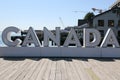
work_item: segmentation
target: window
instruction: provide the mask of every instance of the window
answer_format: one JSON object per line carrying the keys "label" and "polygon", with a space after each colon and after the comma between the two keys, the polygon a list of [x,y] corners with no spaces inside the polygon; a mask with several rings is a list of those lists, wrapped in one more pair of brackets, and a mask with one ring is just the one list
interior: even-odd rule
{"label": "window", "polygon": [[98,20],[98,26],[104,26],[104,20]]}
{"label": "window", "polygon": [[118,26],[120,27],[120,19],[118,22]]}
{"label": "window", "polygon": [[108,25],[109,27],[113,27],[114,25],[114,20],[108,20]]}

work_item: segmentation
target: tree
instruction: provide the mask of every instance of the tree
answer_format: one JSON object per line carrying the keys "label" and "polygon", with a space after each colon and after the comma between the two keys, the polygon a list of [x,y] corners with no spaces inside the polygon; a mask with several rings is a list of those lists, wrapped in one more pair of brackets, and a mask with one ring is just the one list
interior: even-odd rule
{"label": "tree", "polygon": [[93,19],[91,19],[95,16],[93,12],[90,12],[86,14],[84,18],[84,20],[86,20],[89,26],[92,27],[93,25]]}
{"label": "tree", "polygon": [[90,12],[86,14],[84,18],[84,20],[90,20],[95,16],[93,12]]}

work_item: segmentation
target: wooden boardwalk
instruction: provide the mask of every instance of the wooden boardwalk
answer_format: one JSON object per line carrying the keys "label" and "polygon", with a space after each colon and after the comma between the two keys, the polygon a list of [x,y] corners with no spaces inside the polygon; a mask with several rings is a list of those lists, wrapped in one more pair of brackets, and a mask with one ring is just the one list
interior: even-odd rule
{"label": "wooden boardwalk", "polygon": [[120,80],[120,59],[95,59],[77,58],[0,58],[0,80]]}

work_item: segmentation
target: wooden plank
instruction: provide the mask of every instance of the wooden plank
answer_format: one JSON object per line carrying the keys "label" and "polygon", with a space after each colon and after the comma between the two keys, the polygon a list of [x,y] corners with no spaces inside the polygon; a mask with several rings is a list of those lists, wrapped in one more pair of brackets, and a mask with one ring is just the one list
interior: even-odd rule
{"label": "wooden plank", "polygon": [[96,75],[96,71],[94,69],[95,66],[91,66],[88,58],[88,61],[87,61],[82,64],[86,65],[85,71],[86,69],[86,71],[90,76],[93,80],[101,80],[99,76],[98,75],[97,73]]}
{"label": "wooden plank", "polygon": [[78,69],[76,70],[73,60],[74,60],[73,58],[71,62],[69,62],[69,63],[71,67],[70,67],[72,71],[73,75],[74,76],[76,77],[73,79],[77,80],[80,80],[80,78],[78,74]]}
{"label": "wooden plank", "polygon": [[33,63],[34,63],[31,69],[25,72],[27,72],[27,73],[23,79],[24,80],[29,80],[31,76],[32,76],[34,71],[37,67],[39,63],[38,61],[34,61]]}
{"label": "wooden plank", "polygon": [[10,67],[5,73],[2,73],[4,74],[0,76],[0,80],[9,80],[9,76],[10,77],[17,71],[17,67],[18,69],[21,64],[18,60],[16,63],[15,61],[15,64]]}
{"label": "wooden plank", "polygon": [[66,62],[65,63],[67,68],[66,69],[68,75],[68,79],[71,80],[77,80],[75,73],[73,70],[71,65],[70,64],[71,62],[70,61],[66,59]]}
{"label": "wooden plank", "polygon": [[0,71],[0,77],[7,71],[13,67],[14,65],[15,67],[15,63],[16,62],[12,63],[13,62],[9,63],[1,68]]}
{"label": "wooden plank", "polygon": [[[0,58],[0,65],[2,65],[5,64],[5,60],[3,58]],[[8,61],[7,62],[8,62]],[[0,66],[1,67],[1,66]]]}
{"label": "wooden plank", "polygon": [[56,59],[51,59],[53,60],[52,63],[52,67],[51,68],[49,80],[55,80],[55,76],[56,66]]}
{"label": "wooden plank", "polygon": [[3,60],[4,64],[0,66],[0,74],[9,67],[15,62],[10,61],[12,62],[8,61],[4,61]]}
{"label": "wooden plank", "polygon": [[47,58],[43,58],[39,60],[38,59],[40,58],[35,58],[34,61],[31,57],[31,59],[27,59],[19,61],[15,60],[5,60],[2,58],[0,58],[0,80],[119,80],[120,72],[120,60],[118,59],[114,59],[114,61],[99,60],[93,59],[83,59],[77,58],[79,59],[67,58],[66,59],[60,58],[62,59],[54,58],[51,59]]}
{"label": "wooden plank", "polygon": [[44,80],[49,80],[50,73],[52,64],[52,61],[50,60],[48,60],[48,64],[46,68],[46,72],[45,70],[43,77],[41,78]]}
{"label": "wooden plank", "polygon": [[[106,69],[102,66],[104,65],[99,64],[99,61],[95,60],[90,61],[89,59],[89,61],[92,67],[93,66],[94,66],[94,70],[97,70],[95,71],[97,75],[98,74],[98,75],[101,79],[114,80],[116,79],[111,75],[109,74],[109,70],[104,70]],[[102,63],[101,61],[100,63]],[[97,73],[99,72],[99,74]],[[95,66],[96,66],[96,67],[95,68]],[[106,65],[106,67],[107,67],[107,66]]]}
{"label": "wooden plank", "polygon": [[[98,77],[100,80],[109,79],[103,75],[105,75],[106,74],[97,67],[99,66],[93,63],[93,65],[90,60],[88,62],[90,63],[88,64],[89,66],[94,72]],[[102,75],[104,76],[101,76]]]}
{"label": "wooden plank", "polygon": [[46,61],[45,59],[40,59],[38,62],[38,64],[36,68],[33,73],[29,79],[30,80],[36,80],[37,77],[41,69]]}
{"label": "wooden plank", "polygon": [[41,68],[41,70],[40,70],[36,79],[37,80],[43,80],[42,77],[43,79],[43,75],[44,75],[47,68],[48,63],[48,59],[45,59],[45,61]]}
{"label": "wooden plank", "polygon": [[59,58],[56,62],[56,67],[55,76],[55,80],[61,80],[62,75],[61,74],[61,68],[60,70],[61,66],[60,68],[61,64],[60,66],[60,61]]}
{"label": "wooden plank", "polygon": [[62,79],[60,80],[69,80],[68,77],[66,69],[67,68],[65,64],[65,60],[63,58],[60,62],[61,73],[61,77]]}
{"label": "wooden plank", "polygon": [[26,75],[35,64],[34,60],[33,62],[32,60],[31,62],[27,68],[22,71],[21,76],[20,74],[17,78],[17,80],[23,80]]}
{"label": "wooden plank", "polygon": [[76,70],[77,70],[81,80],[92,80],[90,76],[88,74],[85,69],[85,67],[82,62],[85,62],[81,60],[83,59],[74,59],[73,61],[76,68]]}
{"label": "wooden plank", "polygon": [[10,80],[16,80],[21,74],[29,65],[31,61],[27,59],[26,60],[25,59],[23,63],[22,63],[20,68],[18,69],[17,70],[9,79]]}
{"label": "wooden plank", "polygon": [[114,63],[116,62],[112,61],[108,61],[104,62],[96,61],[101,65],[103,66],[101,66],[108,76],[112,79],[119,79],[120,74],[119,76],[118,73],[120,73],[116,71],[119,71],[115,69],[117,69],[115,64]]}

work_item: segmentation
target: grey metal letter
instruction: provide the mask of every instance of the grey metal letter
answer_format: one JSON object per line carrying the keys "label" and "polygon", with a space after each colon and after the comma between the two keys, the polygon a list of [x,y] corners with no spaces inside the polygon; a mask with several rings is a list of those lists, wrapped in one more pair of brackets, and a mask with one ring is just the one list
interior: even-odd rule
{"label": "grey metal letter", "polygon": [[[83,44],[83,46],[86,47],[93,47],[97,46],[100,42],[101,38],[100,32],[98,30],[94,29],[84,29],[84,34],[83,41],[84,39]],[[90,41],[91,37],[90,34],[93,34],[93,41]]]}
{"label": "grey metal letter", "polygon": [[14,41],[11,40],[11,34],[12,32],[17,33],[21,32],[19,31],[21,30],[15,27],[11,26],[9,27],[7,27],[2,33],[2,39],[4,43],[5,44],[10,47],[11,47],[20,46],[18,45],[22,42],[21,41],[20,39],[17,39]]}
{"label": "grey metal letter", "polygon": [[32,27],[30,27],[24,40],[22,46],[25,47],[27,46],[27,44],[32,43],[36,46],[34,47],[40,47],[40,45],[41,45],[39,40],[35,32]]}
{"label": "grey metal letter", "polygon": [[56,36],[53,36],[55,35],[51,32],[45,27],[44,28],[44,47],[48,47],[49,43],[49,39],[53,40],[57,45],[59,48],[60,44],[60,27],[56,27]]}
{"label": "grey metal letter", "polygon": [[[76,44],[78,46],[76,47],[81,47],[81,45],[78,38],[74,29],[71,29],[70,33],[68,35],[68,37],[67,37],[63,46],[68,47],[70,43],[71,44]],[[72,38],[73,38],[73,39],[72,40]]]}
{"label": "grey metal letter", "polygon": [[108,43],[109,44],[113,45],[113,47],[120,47],[118,42],[112,29],[110,28],[109,28],[101,44],[101,47],[107,47]]}

